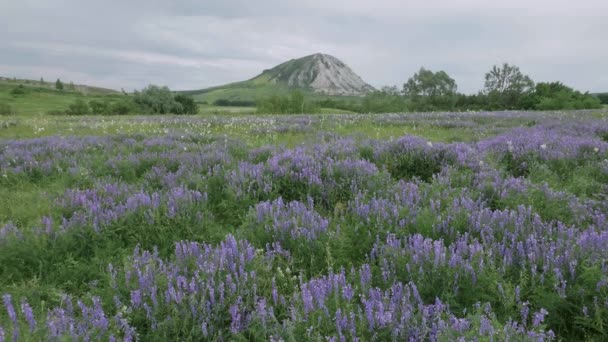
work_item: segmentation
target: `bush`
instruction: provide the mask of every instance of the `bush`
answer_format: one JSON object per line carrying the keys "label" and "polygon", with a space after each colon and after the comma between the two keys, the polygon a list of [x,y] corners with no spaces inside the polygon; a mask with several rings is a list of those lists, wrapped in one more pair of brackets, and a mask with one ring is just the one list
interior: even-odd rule
{"label": "bush", "polygon": [[218,106],[228,106],[247,107],[252,107],[256,106],[256,101],[238,100],[219,99],[215,101],[214,100],[213,105]]}
{"label": "bush", "polygon": [[135,103],[129,98],[125,98],[127,99],[120,100],[114,103],[112,103],[109,109],[109,113],[107,114],[120,115],[125,115],[136,112],[137,109]]}
{"label": "bush", "polygon": [[11,95],[13,96],[17,96],[26,94],[26,90],[24,86],[20,84],[20,85],[15,88],[13,88],[10,92]]}
{"label": "bush", "polygon": [[184,109],[182,104],[176,101],[175,97],[168,87],[162,87],[153,85],[149,85],[140,92],[135,93],[134,101],[136,105],[138,105],[141,112],[148,114],[162,114],[181,113]]}
{"label": "bush", "polygon": [[307,114],[320,112],[320,109],[310,102],[305,101],[305,99],[302,93],[298,91],[293,91],[290,96],[281,96],[275,95],[261,100],[257,102],[257,112],[264,114],[298,114],[307,113]]}
{"label": "bush", "polygon": [[198,107],[196,103],[192,97],[185,95],[183,95],[179,94],[181,95],[176,95],[174,99],[179,104],[181,104],[181,112],[177,112],[174,114],[197,114],[198,112]]}
{"label": "bush", "polygon": [[15,115],[15,112],[11,106],[7,104],[0,104],[0,116],[10,116]]}
{"label": "bush", "polygon": [[90,110],[89,106],[85,101],[81,99],[78,99],[68,107],[67,114],[70,115],[84,115],[89,114]]}
{"label": "bush", "polygon": [[58,116],[64,115],[68,114],[64,111],[60,110],[50,110],[46,112],[47,115],[54,116]]}
{"label": "bush", "polygon": [[92,114],[100,115],[109,114],[110,104],[109,102],[105,101],[94,100],[90,100],[88,104],[90,108]]}
{"label": "bush", "polygon": [[596,109],[601,107],[601,103],[599,99],[587,93],[584,94],[569,87],[559,82],[553,82],[549,83],[541,83],[537,84],[534,97],[536,102],[535,108],[541,110],[577,109]]}

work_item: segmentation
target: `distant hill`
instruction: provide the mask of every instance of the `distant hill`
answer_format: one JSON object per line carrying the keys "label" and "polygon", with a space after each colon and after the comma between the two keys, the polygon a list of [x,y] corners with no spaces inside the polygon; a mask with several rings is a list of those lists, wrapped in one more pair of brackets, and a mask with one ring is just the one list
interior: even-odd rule
{"label": "distant hill", "polygon": [[[82,99],[86,101],[93,99],[118,99],[123,97],[122,93],[115,90],[105,88],[82,85],[73,85],[70,83],[64,83],[64,91],[55,90],[55,82],[40,82],[40,80],[17,79],[12,78],[0,77],[0,104],[9,105],[14,110],[17,115],[24,116],[28,116],[43,115],[49,112],[66,110],[68,106],[78,99]],[[14,90],[21,90],[16,94]]]}
{"label": "distant hill", "polygon": [[[85,94],[96,95],[113,95],[120,94],[120,92],[116,90],[105,88],[93,86],[84,85],[69,83],[64,83],[64,87],[65,91],[71,91],[80,92]],[[51,82],[40,82],[39,80],[17,79],[5,77],[0,77],[0,85],[4,85],[8,86],[15,85],[22,85],[28,87],[38,87],[42,88],[55,89],[55,81]]]}
{"label": "distant hill", "polygon": [[277,94],[286,94],[293,90],[299,90],[307,94],[322,97],[360,97],[375,89],[364,81],[344,63],[335,57],[325,54],[318,53],[313,55],[291,60],[281,64],[271,69],[265,70],[259,75],[249,80],[205,89],[183,92],[194,96],[199,101],[206,101],[210,103],[221,99],[233,101],[254,101],[259,98]]}

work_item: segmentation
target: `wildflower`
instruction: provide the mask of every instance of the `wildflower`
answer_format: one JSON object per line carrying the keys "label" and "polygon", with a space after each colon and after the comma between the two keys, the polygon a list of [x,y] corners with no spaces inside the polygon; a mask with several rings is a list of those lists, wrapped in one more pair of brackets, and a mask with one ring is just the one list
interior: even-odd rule
{"label": "wildflower", "polygon": [[540,148],[544,150],[546,150],[547,146],[546,144],[542,144],[541,146],[540,144]]}
{"label": "wildflower", "polygon": [[30,328],[30,331],[34,331],[36,327],[36,321],[34,317],[33,311],[30,305],[24,300],[22,300],[21,305],[21,310],[24,315],[25,316]]}
{"label": "wildflower", "polygon": [[540,311],[535,313],[534,315],[533,324],[534,327],[538,327],[543,322],[545,317],[548,313],[544,308],[540,308],[542,309]]}

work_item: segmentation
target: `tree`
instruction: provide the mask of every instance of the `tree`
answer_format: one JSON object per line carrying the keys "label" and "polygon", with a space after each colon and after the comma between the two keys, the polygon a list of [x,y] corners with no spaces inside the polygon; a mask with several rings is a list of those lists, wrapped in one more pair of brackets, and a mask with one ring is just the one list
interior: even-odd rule
{"label": "tree", "polygon": [[296,90],[291,93],[290,101],[289,102],[289,106],[292,113],[296,113],[303,114],[304,112],[305,102],[303,94],[299,91]]}
{"label": "tree", "polygon": [[552,82],[548,83],[542,82],[536,85],[534,93],[534,96],[536,100],[535,108],[542,110],[576,109],[593,109],[602,107],[599,99],[587,93],[584,94],[569,87],[560,82]]}
{"label": "tree", "polygon": [[135,104],[130,98],[126,97],[125,98],[117,101],[113,103],[112,104],[109,109],[109,114],[118,115],[126,115],[130,113],[135,112],[137,109]]}
{"label": "tree", "polygon": [[40,85],[44,86],[44,80],[41,76],[40,81]]}
{"label": "tree", "polygon": [[197,114],[198,112],[198,107],[196,103],[192,97],[187,95],[179,94],[174,98],[177,103],[181,104],[182,109],[181,113],[175,113],[178,114]]}
{"label": "tree", "polygon": [[64,88],[64,86],[60,79],[57,79],[56,83],[55,81],[55,88],[58,90],[63,90]]}
{"label": "tree", "polygon": [[517,66],[512,66],[505,62],[501,68],[494,65],[492,69],[485,76],[485,92],[489,97],[491,109],[528,109],[524,107],[530,106],[529,96],[534,89],[534,83],[529,76],[523,74]]}
{"label": "tree", "polygon": [[363,99],[361,107],[361,111],[365,113],[392,113],[408,111],[409,109],[408,103],[396,87],[384,87],[381,89],[367,94]]}
{"label": "tree", "polygon": [[108,114],[110,107],[110,102],[106,101],[95,100],[90,100],[88,104],[92,114],[99,115]]}
{"label": "tree", "polygon": [[70,104],[69,109],[68,107],[67,114],[70,115],[85,115],[89,113],[90,111],[89,105],[82,99],[77,99],[74,103]]}
{"label": "tree", "polygon": [[134,101],[140,108],[141,112],[152,114],[158,114],[181,113],[182,109],[182,105],[176,101],[173,94],[167,86],[162,87],[154,85],[150,85],[139,92],[135,92]]}
{"label": "tree", "polygon": [[257,112],[264,114],[289,114],[312,113],[319,112],[320,109],[316,107],[313,103],[306,101],[302,93],[298,91],[294,91],[288,96],[284,96],[274,95],[270,97],[262,99],[256,102],[257,106]]}
{"label": "tree", "polygon": [[443,109],[447,110],[452,109],[455,103],[457,86],[455,80],[450,77],[447,73],[443,71],[433,72],[433,71],[422,68],[403,85],[403,95],[410,99],[414,110],[428,110]]}
{"label": "tree", "polygon": [[22,95],[26,94],[26,90],[24,86],[21,84],[11,90],[10,93],[11,95],[16,96]]}
{"label": "tree", "polygon": [[608,104],[608,93],[600,93],[602,94],[598,94],[597,97],[603,105],[604,104]]}

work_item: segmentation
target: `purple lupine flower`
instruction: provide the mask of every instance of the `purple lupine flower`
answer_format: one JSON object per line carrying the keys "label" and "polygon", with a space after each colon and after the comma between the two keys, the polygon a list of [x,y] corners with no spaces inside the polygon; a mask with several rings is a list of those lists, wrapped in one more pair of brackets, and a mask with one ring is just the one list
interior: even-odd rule
{"label": "purple lupine flower", "polygon": [[548,313],[544,308],[541,308],[538,312],[534,313],[533,324],[534,327],[538,327],[544,321],[545,317]]}
{"label": "purple lupine flower", "polygon": [[480,327],[479,331],[480,335],[487,336],[493,336],[495,333],[495,331],[491,321],[484,315],[482,315],[480,319]]}
{"label": "purple lupine flower", "polygon": [[34,316],[33,311],[31,307],[24,298],[23,300],[22,298],[21,305],[21,310],[27,321],[30,328],[30,331],[33,332],[36,328],[37,323]]}
{"label": "purple lupine flower", "polygon": [[132,291],[131,292],[131,302],[134,308],[138,308],[142,304],[142,300],[141,291],[139,290],[134,290]]}
{"label": "purple lupine flower", "polygon": [[12,302],[12,298],[10,294],[7,294],[3,295],[3,302],[9,317],[13,324],[13,332],[12,330],[13,337],[13,341],[17,341],[19,337],[19,326],[17,318],[17,314],[14,307]]}

